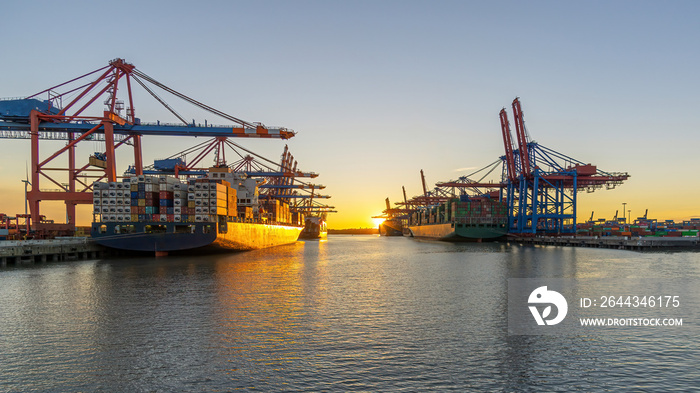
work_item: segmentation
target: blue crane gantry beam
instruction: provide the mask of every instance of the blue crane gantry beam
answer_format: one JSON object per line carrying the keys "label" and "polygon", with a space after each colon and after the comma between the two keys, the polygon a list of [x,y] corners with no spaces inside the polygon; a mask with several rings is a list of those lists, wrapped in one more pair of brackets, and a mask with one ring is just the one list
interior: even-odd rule
{"label": "blue crane gantry beam", "polygon": [[[125,123],[125,125],[113,124],[113,133],[117,135],[167,136],[212,137],[239,137],[288,139],[295,133],[285,128],[258,128],[223,126],[182,125],[160,124],[148,124],[132,125]],[[37,129],[41,133],[65,133],[61,139],[68,139],[68,133],[84,134],[100,124],[91,122],[69,123],[40,122]],[[4,121],[0,114],[0,131],[19,132],[24,132],[28,135],[31,130],[31,125],[25,122],[11,121]],[[0,133],[0,138],[22,138],[19,135],[15,136]],[[93,133],[104,134],[104,129],[97,129]],[[0,113],[3,108],[3,103],[8,101],[0,101]]]}

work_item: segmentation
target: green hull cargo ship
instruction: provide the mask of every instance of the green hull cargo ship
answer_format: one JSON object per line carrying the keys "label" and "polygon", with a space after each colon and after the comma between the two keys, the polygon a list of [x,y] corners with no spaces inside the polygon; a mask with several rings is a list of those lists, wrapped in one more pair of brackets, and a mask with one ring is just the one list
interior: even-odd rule
{"label": "green hull cargo ship", "polygon": [[444,203],[420,208],[410,216],[408,228],[409,236],[429,238],[450,241],[473,241],[477,242],[497,240],[505,236],[508,231],[508,210],[506,202],[502,202],[485,197],[479,197],[465,201],[458,198],[453,198]]}

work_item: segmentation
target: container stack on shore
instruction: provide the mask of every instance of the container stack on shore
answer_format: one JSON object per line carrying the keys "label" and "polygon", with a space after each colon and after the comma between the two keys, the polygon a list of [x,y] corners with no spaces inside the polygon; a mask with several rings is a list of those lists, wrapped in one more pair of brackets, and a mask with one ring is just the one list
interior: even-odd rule
{"label": "container stack on shore", "polygon": [[623,220],[615,221],[607,221],[603,219],[593,222],[582,223],[577,225],[577,235],[582,236],[596,236],[600,237],[609,236],[636,237],[700,237],[700,219],[696,218],[677,223],[672,220],[666,220],[663,222],[657,222],[657,220],[640,219],[631,224],[626,224]]}

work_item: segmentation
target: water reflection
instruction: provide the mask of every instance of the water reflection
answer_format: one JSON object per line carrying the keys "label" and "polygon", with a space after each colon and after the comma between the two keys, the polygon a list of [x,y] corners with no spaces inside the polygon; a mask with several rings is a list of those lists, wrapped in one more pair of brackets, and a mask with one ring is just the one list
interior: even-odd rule
{"label": "water reflection", "polygon": [[[75,262],[0,271],[0,297],[13,300],[0,303],[0,363],[0,390],[113,391],[228,391],[236,389],[269,391],[386,390],[433,391],[628,390],[657,390],[672,386],[691,389],[698,377],[695,362],[700,352],[693,328],[676,332],[607,330],[601,333],[562,337],[508,335],[507,280],[514,277],[609,278],[689,277],[689,283],[678,288],[691,293],[700,274],[697,254],[641,254],[614,250],[524,247],[499,244],[455,244],[366,236],[333,236],[326,241],[306,241],[267,250],[231,254]],[[700,305],[695,305],[688,317],[696,318]]]}

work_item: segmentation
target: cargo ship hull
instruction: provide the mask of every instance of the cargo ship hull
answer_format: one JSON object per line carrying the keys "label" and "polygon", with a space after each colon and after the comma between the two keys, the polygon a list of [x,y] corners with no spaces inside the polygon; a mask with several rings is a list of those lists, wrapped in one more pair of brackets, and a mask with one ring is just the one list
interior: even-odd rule
{"label": "cargo ship hull", "polygon": [[448,241],[490,241],[497,240],[505,236],[507,232],[505,227],[495,226],[470,226],[458,224],[456,226],[448,222],[443,224],[435,224],[411,226],[408,227],[409,236],[416,237],[431,238]]}
{"label": "cargo ship hull", "polygon": [[419,209],[411,215],[408,231],[409,236],[451,241],[493,241],[505,236],[508,231],[507,225],[508,223],[507,206],[505,202],[482,197],[465,200],[454,198],[444,203],[425,207]]}
{"label": "cargo ship hull", "polygon": [[209,247],[212,248],[243,251],[277,246],[296,242],[303,228],[299,226],[262,224],[256,223],[239,223],[227,222],[227,233],[219,233]]}
{"label": "cargo ship hull", "polygon": [[403,226],[401,221],[394,219],[387,219],[379,225],[379,231],[380,235],[385,236],[403,236]]}
{"label": "cargo ship hull", "polygon": [[172,223],[168,222],[102,223],[93,223],[92,232],[92,237],[95,242],[106,247],[125,250],[151,252],[165,252],[204,248],[211,250],[230,250],[241,251],[258,249],[293,243],[297,240],[302,228],[297,226],[242,222],[228,222],[223,224],[211,223]]}

